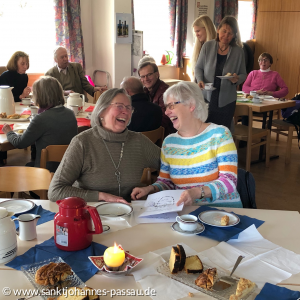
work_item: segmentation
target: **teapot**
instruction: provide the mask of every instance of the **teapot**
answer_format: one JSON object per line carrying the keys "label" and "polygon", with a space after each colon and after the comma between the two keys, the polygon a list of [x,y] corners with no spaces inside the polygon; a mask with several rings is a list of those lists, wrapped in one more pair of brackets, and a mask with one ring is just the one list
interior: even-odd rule
{"label": "teapot", "polygon": [[14,222],[11,218],[11,216],[15,213],[11,212],[8,212],[6,208],[2,207],[0,207],[0,264],[6,263],[16,257],[17,253],[17,242],[16,229],[14,223]]}
{"label": "teapot", "polygon": [[[67,99],[67,107],[71,109],[71,106],[77,106],[79,107],[79,111],[82,111],[83,108],[85,103],[85,96],[83,94],[75,93],[70,93],[68,98]],[[82,99],[81,97],[82,95]]]}
{"label": "teapot", "polygon": [[14,98],[12,92],[13,87],[8,86],[4,85],[0,85],[0,113],[4,112],[8,115],[14,114],[15,112],[15,105]]}
{"label": "teapot", "polygon": [[[92,206],[88,206],[84,200],[78,197],[69,197],[55,202],[59,205],[59,211],[54,218],[54,240],[57,247],[62,250],[69,251],[75,251],[84,249],[91,245],[93,236],[93,234],[99,234],[103,232],[102,223],[98,212],[96,208]],[[92,220],[94,225],[95,230],[92,230]]]}

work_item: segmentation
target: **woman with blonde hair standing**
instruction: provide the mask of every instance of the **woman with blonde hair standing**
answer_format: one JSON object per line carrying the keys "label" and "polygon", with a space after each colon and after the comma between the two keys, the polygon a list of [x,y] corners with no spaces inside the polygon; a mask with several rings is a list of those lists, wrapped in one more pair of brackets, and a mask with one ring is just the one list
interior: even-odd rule
{"label": "woman with blonde hair standing", "polygon": [[203,15],[194,20],[194,21],[192,25],[193,31],[195,35],[196,39],[194,47],[192,56],[191,63],[193,74],[194,76],[195,72],[195,67],[202,47],[205,42],[216,38],[216,29],[213,23],[210,18],[206,15]]}

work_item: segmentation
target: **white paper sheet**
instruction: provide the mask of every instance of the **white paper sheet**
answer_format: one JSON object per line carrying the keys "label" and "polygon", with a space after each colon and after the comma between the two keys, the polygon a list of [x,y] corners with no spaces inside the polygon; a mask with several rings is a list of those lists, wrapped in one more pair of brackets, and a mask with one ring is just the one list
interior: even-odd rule
{"label": "white paper sheet", "polygon": [[181,211],[183,207],[183,204],[179,206],[176,206],[176,204],[180,198],[181,194],[182,194],[183,190],[167,190],[152,194],[148,196],[144,206],[145,208],[144,212],[138,217],[142,218],[140,217],[151,216],[165,213],[176,212]]}

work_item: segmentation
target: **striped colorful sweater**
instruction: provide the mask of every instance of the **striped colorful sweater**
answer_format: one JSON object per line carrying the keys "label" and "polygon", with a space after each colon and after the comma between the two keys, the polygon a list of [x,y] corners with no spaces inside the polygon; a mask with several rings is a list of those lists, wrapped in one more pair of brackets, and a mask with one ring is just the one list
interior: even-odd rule
{"label": "striped colorful sweater", "polygon": [[193,137],[181,137],[178,133],[172,134],[165,138],[161,151],[161,167],[159,176],[153,185],[157,186],[159,190],[176,189],[187,189],[195,187],[205,186],[209,187],[212,193],[212,198],[200,199],[196,199],[196,204],[201,205],[232,207],[242,207],[240,197],[236,189],[237,181],[237,151],[230,132],[228,128],[211,123],[202,133]]}

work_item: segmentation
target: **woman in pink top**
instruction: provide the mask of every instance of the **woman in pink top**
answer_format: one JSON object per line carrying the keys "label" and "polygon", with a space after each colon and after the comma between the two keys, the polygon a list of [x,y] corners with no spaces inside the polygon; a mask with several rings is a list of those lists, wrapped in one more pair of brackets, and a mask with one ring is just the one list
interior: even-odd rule
{"label": "woman in pink top", "polygon": [[285,83],[279,74],[275,71],[271,71],[270,68],[273,62],[272,56],[268,53],[265,52],[260,55],[258,59],[260,70],[255,70],[250,73],[247,78],[243,86],[243,92],[248,93],[249,95],[250,91],[256,91],[260,95],[268,95],[272,96],[276,98],[280,98],[285,97],[288,93],[288,89]]}

